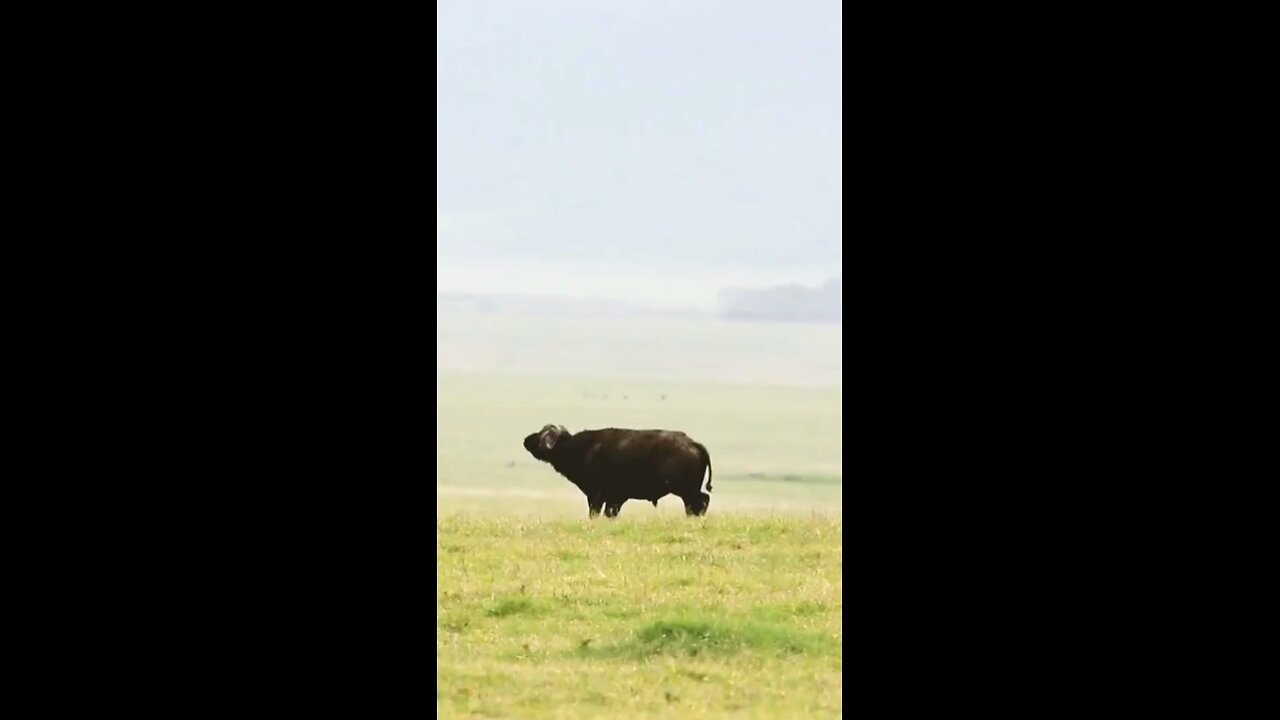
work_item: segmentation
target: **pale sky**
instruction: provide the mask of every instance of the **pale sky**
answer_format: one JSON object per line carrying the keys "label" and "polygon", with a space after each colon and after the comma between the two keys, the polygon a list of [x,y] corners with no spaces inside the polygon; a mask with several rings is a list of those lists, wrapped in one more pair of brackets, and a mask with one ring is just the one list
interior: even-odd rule
{"label": "pale sky", "polygon": [[710,306],[723,285],[801,281],[813,284],[840,273],[842,222],[842,15],[838,0],[771,2],[704,0],[653,2],[610,0],[437,0],[437,223],[438,281],[442,290],[572,295]]}

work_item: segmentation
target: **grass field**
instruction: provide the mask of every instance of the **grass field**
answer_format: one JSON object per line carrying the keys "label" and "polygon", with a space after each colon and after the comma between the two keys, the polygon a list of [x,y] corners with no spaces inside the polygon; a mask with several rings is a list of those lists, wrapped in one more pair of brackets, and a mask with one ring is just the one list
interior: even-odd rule
{"label": "grass field", "polygon": [[783,386],[838,387],[842,381],[842,332],[841,325],[744,323],[725,322],[708,318],[580,318],[533,315],[523,316],[437,310],[437,370],[533,375],[551,374],[568,377],[680,378],[689,381]]}
{"label": "grass field", "polygon": [[[712,457],[714,483],[711,512],[747,512],[769,514],[839,513],[841,504],[841,403],[839,389],[726,385],[650,380],[587,379],[437,372],[437,514],[466,511],[473,514],[585,517],[587,505],[579,490],[544,463],[532,459],[520,444],[524,436],[548,423],[564,424],[571,431],[603,427],[666,428],[683,430],[707,446]],[[623,508],[621,518],[684,513],[680,499],[668,496],[655,507],[632,501]]]}
{"label": "grass field", "polygon": [[[838,328],[755,326],[693,321],[668,326],[592,319],[446,317],[437,330],[437,712],[445,717],[575,718],[598,717],[839,717],[842,712],[842,416]],[[575,430],[608,427],[681,429],[709,447],[715,473],[708,517],[686,519],[680,499],[627,503],[618,519],[588,521],[585,500],[576,487],[524,451],[521,440],[549,422]]]}
{"label": "grass field", "polygon": [[443,717],[477,716],[522,718],[737,717],[839,717],[842,712],[842,521],[838,518],[768,518],[730,515],[693,519],[660,516],[629,522],[454,518],[437,518],[437,712]]}

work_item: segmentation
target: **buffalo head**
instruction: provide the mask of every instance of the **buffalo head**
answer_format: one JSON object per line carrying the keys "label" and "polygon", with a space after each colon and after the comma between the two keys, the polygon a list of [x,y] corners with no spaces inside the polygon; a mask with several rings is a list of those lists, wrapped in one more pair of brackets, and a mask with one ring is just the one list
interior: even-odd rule
{"label": "buffalo head", "polygon": [[563,426],[547,424],[540,431],[526,436],[523,442],[524,447],[535,459],[548,460],[559,442],[571,434]]}

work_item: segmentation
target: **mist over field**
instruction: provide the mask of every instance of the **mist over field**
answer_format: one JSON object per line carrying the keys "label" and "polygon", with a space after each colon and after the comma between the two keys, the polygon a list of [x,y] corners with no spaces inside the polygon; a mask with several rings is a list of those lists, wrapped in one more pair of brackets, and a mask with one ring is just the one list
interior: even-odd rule
{"label": "mist over field", "polygon": [[[437,714],[441,717],[837,717],[842,715],[842,10],[833,0],[604,3],[582,0],[438,0],[437,9],[436,243]],[[693,516],[682,496],[626,500],[615,518],[591,517],[585,493],[522,443],[547,425],[563,425],[570,438],[584,430],[618,428],[680,430],[705,448],[714,482],[705,515]]]}
{"label": "mist over field", "polygon": [[478,2],[437,2],[436,236],[438,289],[450,292],[510,293],[622,299],[651,305],[682,305],[712,312],[723,288],[799,284],[814,286],[838,275],[842,257],[842,15],[839,2],[807,0],[786,5],[753,1],[606,3],[569,0]]}

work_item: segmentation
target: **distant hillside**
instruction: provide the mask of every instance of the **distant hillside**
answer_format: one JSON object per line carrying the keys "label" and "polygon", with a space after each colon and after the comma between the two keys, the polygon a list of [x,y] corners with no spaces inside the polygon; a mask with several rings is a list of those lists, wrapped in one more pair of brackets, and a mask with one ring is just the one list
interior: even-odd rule
{"label": "distant hillside", "polygon": [[610,300],[530,295],[507,295],[464,293],[437,293],[437,309],[446,311],[461,310],[500,314],[516,313],[565,317],[706,317],[707,313],[691,308],[652,307]]}
{"label": "distant hillside", "polygon": [[[439,292],[437,296],[437,311],[457,311],[502,314],[540,315],[560,317],[681,318],[692,319],[713,317],[711,313],[692,307],[649,306],[640,303],[603,299],[591,299],[544,295]],[[816,287],[792,284],[758,288],[726,288],[720,292],[719,311],[713,315],[723,320],[789,323],[817,323],[840,324],[842,320],[842,278],[833,278]]]}
{"label": "distant hillside", "polygon": [[737,288],[728,288],[721,292],[720,301],[721,309],[720,316],[727,320],[750,321],[836,323],[842,323],[842,278],[832,278],[816,288],[794,284],[755,289]]}

